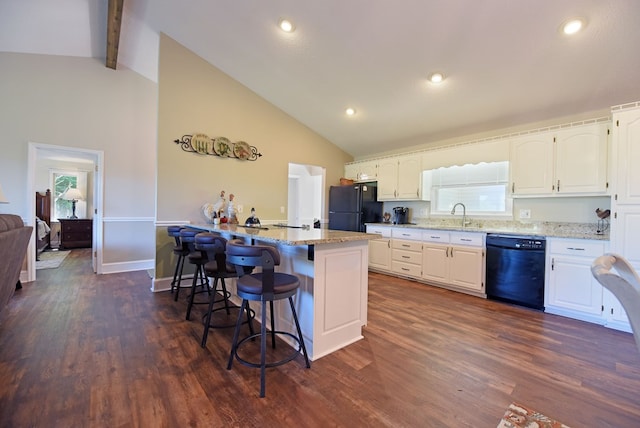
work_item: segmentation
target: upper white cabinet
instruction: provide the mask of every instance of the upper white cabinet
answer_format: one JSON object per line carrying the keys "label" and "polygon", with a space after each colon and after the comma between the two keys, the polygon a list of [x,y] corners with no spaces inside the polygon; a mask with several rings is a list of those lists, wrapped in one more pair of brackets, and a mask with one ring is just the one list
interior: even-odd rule
{"label": "upper white cabinet", "polygon": [[606,193],[608,181],[607,175],[609,123],[605,122],[559,130],[556,134],[556,161],[555,165],[556,191],[560,193]]}
{"label": "upper white cabinet", "polygon": [[617,204],[640,204],[640,107],[633,109],[614,113],[613,118],[613,147],[615,166],[615,184],[614,199]]}
{"label": "upper white cabinet", "polygon": [[602,194],[607,193],[608,137],[608,122],[597,122],[590,124],[569,127],[556,130],[521,136],[511,140],[511,189],[514,196],[529,195],[569,195]]}
{"label": "upper white cabinet", "polygon": [[361,181],[376,180],[378,175],[378,168],[377,161],[364,161],[360,162],[345,164],[345,177],[357,181]]}
{"label": "upper white cabinet", "polygon": [[519,195],[541,194],[550,193],[555,190],[553,183],[553,135],[550,133],[539,133],[518,138],[512,141],[511,146],[510,172],[511,176],[511,190],[514,196]]}
{"label": "upper white cabinet", "polygon": [[404,201],[421,199],[422,178],[421,155],[407,155],[405,156],[382,159],[378,161],[378,200],[395,200]]}

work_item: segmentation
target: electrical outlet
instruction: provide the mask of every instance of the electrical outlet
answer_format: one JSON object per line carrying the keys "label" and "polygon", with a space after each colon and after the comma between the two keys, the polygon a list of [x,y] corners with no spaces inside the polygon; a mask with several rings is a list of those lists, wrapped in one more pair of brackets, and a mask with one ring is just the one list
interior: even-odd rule
{"label": "electrical outlet", "polygon": [[530,219],[531,217],[531,210],[529,209],[520,209],[519,214],[519,218],[522,219]]}
{"label": "electrical outlet", "polygon": [[283,206],[280,207],[280,211],[283,215],[285,212],[285,207]]}

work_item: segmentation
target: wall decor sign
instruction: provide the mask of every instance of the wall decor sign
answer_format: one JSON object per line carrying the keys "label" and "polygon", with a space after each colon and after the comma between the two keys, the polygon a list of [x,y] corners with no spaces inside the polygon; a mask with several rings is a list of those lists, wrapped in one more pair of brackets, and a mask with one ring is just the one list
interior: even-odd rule
{"label": "wall decor sign", "polygon": [[211,138],[202,133],[195,133],[191,135],[185,135],[180,139],[173,140],[175,143],[180,145],[183,151],[206,155],[210,155],[222,157],[236,158],[240,160],[254,161],[263,155],[258,152],[257,148],[243,141],[231,142],[228,138],[222,137]]}

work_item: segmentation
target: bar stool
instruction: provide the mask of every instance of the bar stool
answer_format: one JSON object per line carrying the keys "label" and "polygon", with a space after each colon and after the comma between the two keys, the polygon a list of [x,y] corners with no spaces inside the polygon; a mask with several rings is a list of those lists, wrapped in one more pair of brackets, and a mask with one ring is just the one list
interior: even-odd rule
{"label": "bar stool", "polygon": [[181,286],[181,281],[185,258],[189,255],[189,250],[187,246],[181,242],[180,235],[180,231],[185,228],[181,226],[168,226],[167,230],[169,236],[174,238],[175,244],[172,250],[174,255],[178,256],[171,284],[171,294],[176,290],[175,301],[177,299],[180,287],[185,288],[188,286]]}
{"label": "bar stool", "polygon": [[[244,365],[259,368],[261,373],[260,392],[260,397],[265,397],[265,376],[266,368],[278,366],[291,361],[302,351],[307,368],[311,368],[292,297],[299,287],[299,279],[293,275],[273,271],[274,267],[280,264],[280,255],[276,248],[264,245],[245,245],[241,239],[235,239],[227,242],[226,254],[228,263],[235,265],[238,274],[237,287],[237,295],[243,299],[240,312],[236,324],[227,369],[231,369],[234,358]],[[272,348],[276,347],[275,338],[276,334],[288,336],[298,344],[298,348],[290,355],[278,361],[266,362],[266,340],[267,332],[266,325],[267,321],[266,314],[267,302],[269,303],[271,314],[271,334]],[[249,300],[262,302],[261,327],[260,333],[253,333],[238,341],[243,311],[249,304]],[[297,336],[288,332],[275,330],[273,301],[288,298],[297,332]],[[238,347],[257,336],[261,337],[260,350],[260,363],[251,362],[238,356]],[[247,266],[258,266],[262,267],[262,272],[247,274],[242,269]]]}
{"label": "bar stool", "polygon": [[[190,264],[195,265],[195,271],[192,278],[191,291],[189,298],[189,304],[187,308],[186,319],[190,320],[190,313],[195,295],[204,292],[210,293],[209,283],[204,271],[204,265],[208,260],[206,254],[195,248],[195,236],[203,232],[199,230],[185,228],[180,231],[180,238],[182,243],[185,244],[189,251],[188,258]],[[197,287],[203,287],[199,292]]]}
{"label": "bar stool", "polygon": [[[206,252],[209,261],[204,265],[206,276],[214,279],[208,307],[207,311],[203,317],[204,328],[201,345],[205,349],[209,330],[211,328],[227,328],[234,327],[236,322],[232,321],[221,324],[212,323],[211,318],[214,313],[225,309],[227,317],[231,314],[230,309],[240,310],[240,307],[234,305],[230,306],[228,301],[230,294],[227,290],[225,280],[227,278],[236,278],[237,274],[234,266],[227,263],[225,254],[227,239],[213,233],[201,233],[195,236],[195,245],[196,249]],[[252,335],[254,333],[252,321],[256,313],[247,306],[246,309],[246,322],[249,323],[249,327]],[[222,297],[218,299],[218,283],[220,283]],[[224,302],[224,305],[214,309],[214,304]],[[245,271],[251,272],[253,268],[245,268]]]}

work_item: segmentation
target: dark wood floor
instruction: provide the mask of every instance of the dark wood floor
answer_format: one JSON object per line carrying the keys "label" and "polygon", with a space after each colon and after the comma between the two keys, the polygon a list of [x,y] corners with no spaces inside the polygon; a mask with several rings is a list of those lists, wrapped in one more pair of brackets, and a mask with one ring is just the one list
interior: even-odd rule
{"label": "dark wood floor", "polygon": [[38,281],[24,285],[0,316],[0,427],[154,427],[281,426],[304,427],[328,426],[413,427],[495,427],[507,406],[514,400],[574,427],[640,427],[640,356],[629,334],[557,316],[485,300],[378,274],[370,274],[369,323],[364,332],[365,339],[312,363],[312,369],[304,369],[301,358],[267,372],[267,398],[259,399],[259,371],[236,364],[231,372],[225,369],[231,330],[212,330],[206,350],[200,347],[202,306],[195,309],[191,321],[185,321],[185,299],[174,302],[170,293],[150,293],[150,278],[146,271],[98,276],[91,273],[89,250],[74,250],[60,268],[38,271]]}

